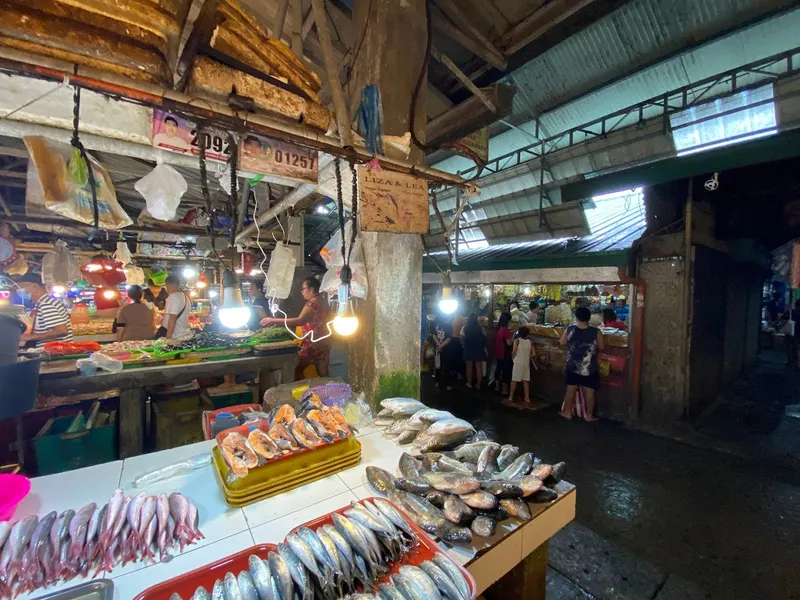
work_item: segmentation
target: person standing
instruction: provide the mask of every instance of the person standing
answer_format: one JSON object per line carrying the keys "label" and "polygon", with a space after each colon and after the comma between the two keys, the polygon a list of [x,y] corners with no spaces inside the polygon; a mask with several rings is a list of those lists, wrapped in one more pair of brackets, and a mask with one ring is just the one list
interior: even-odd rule
{"label": "person standing", "polygon": [[480,325],[476,314],[472,313],[469,317],[468,321],[464,329],[464,359],[466,363],[466,388],[473,388],[473,373],[474,375],[474,387],[479,388],[483,377],[483,368],[486,357],[486,338],[483,329]]}
{"label": "person standing", "polygon": [[439,359],[440,366],[438,380],[439,388],[448,391],[452,391],[454,384],[458,377],[459,372],[463,355],[463,348],[460,339],[454,336],[452,326],[447,320],[440,325],[437,335],[439,342],[436,349]]}
{"label": "person standing", "polygon": [[524,402],[530,404],[529,384],[530,380],[530,362],[535,356],[535,350],[529,338],[528,340],[529,330],[527,327],[521,327],[518,331],[518,337],[514,340],[512,352],[512,378],[509,397],[509,402],[513,403],[516,389],[518,383],[522,381],[524,394]]}
{"label": "person standing", "polygon": [[164,337],[171,339],[176,339],[184,336],[190,333],[189,318],[189,314],[191,310],[191,300],[182,289],[178,277],[174,275],[169,275],[165,280],[165,288],[168,295],[165,305],[161,326],[156,333],[157,338]]}
{"label": "person standing", "polygon": [[117,341],[152,340],[156,331],[154,326],[153,309],[142,301],[143,297],[143,289],[137,285],[131,285],[127,291],[128,297],[132,302],[122,307],[116,319],[117,327]]}
{"label": "person standing", "polygon": [[495,379],[495,391],[504,395],[508,394],[509,384],[511,380],[512,372],[512,362],[511,357],[512,335],[509,326],[511,319],[511,313],[505,312],[500,315],[495,334],[495,354],[496,358]]}
{"label": "person standing", "polygon": [[619,319],[615,311],[611,308],[605,308],[602,312],[603,326],[610,328],[615,328],[621,331],[627,331],[627,326],[623,321]]}
{"label": "person standing", "polygon": [[249,287],[249,291],[251,302],[251,317],[247,328],[252,331],[256,331],[259,329],[261,320],[267,318],[270,314],[269,302],[264,295],[263,290],[260,284],[251,280]]}
{"label": "person standing", "polygon": [[163,288],[164,287],[155,284],[152,279],[148,279],[148,288],[143,291],[143,300],[151,304],[159,310],[163,311],[167,300],[168,294]]}
{"label": "person standing", "polygon": [[594,414],[598,376],[597,353],[605,347],[603,338],[598,329],[589,325],[591,313],[584,305],[575,310],[576,324],[568,326],[562,335],[560,343],[567,347],[566,376],[566,391],[563,410],[559,414],[566,419],[571,420],[577,391],[580,387],[586,401],[586,421],[591,422],[598,420]]}
{"label": "person standing", "polygon": [[31,315],[33,324],[30,333],[24,334],[20,337],[21,342],[30,343],[37,348],[42,347],[46,342],[57,341],[70,341],[74,338],[71,323],[67,309],[62,302],[52,297],[42,283],[39,274],[28,273],[16,279],[17,284],[21,292],[29,295],[34,305]]}
{"label": "person standing", "polygon": [[329,308],[320,292],[320,281],[312,276],[303,280],[301,287],[301,294],[306,303],[298,317],[290,318],[268,317],[261,320],[260,326],[283,325],[290,328],[301,326],[303,337],[299,353],[299,362],[296,372],[296,380],[302,379],[304,369],[313,364],[319,377],[328,377],[331,345],[329,339],[320,340],[331,333],[327,325],[329,314]]}

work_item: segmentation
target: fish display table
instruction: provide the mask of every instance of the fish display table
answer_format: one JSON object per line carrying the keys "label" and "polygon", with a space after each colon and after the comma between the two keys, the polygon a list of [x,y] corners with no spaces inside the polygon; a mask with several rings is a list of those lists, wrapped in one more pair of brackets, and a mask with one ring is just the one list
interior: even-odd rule
{"label": "fish display table", "polygon": [[48,395],[68,395],[99,392],[115,389],[120,389],[119,428],[119,457],[124,458],[138,456],[143,452],[145,396],[145,388],[163,384],[186,384],[198,378],[215,377],[252,372],[258,372],[260,384],[259,397],[263,396],[263,392],[273,385],[293,381],[297,362],[296,348],[273,350],[269,356],[247,356],[225,360],[197,362],[193,364],[165,365],[125,370],[116,373],[98,372],[92,375],[80,375],[46,371],[40,373],[38,393]]}
{"label": "fish display table", "polygon": [[[33,514],[42,515],[51,510],[77,509],[90,502],[105,502],[118,486],[130,494],[145,490],[149,494],[180,492],[193,499],[199,508],[200,528],[205,537],[168,561],[154,564],[138,562],[116,567],[104,577],[114,580],[114,599],[130,600],[147,588],[257,544],[281,542],[293,528],[356,500],[379,495],[366,483],[365,468],[371,464],[394,472],[403,449],[378,431],[368,426],[357,434],[362,447],[362,462],[358,466],[288,492],[239,509],[227,507],[211,466],[137,490],[131,484],[139,475],[211,450],[215,442],[209,441],[60,474],[33,479],[31,491],[16,511],[15,520]],[[532,506],[533,519],[527,523],[511,520],[501,522],[492,538],[478,538],[470,545],[441,545],[444,551],[467,568],[477,581],[479,594],[485,592],[487,597],[544,599],[547,539],[574,518],[576,493],[574,486],[562,481],[556,487],[560,497],[551,503]],[[57,587],[18,597],[24,600],[43,596]],[[490,588],[498,581],[504,592],[492,595]],[[525,594],[510,591],[517,584],[525,586]],[[78,578],[60,588],[69,587],[86,580]]]}

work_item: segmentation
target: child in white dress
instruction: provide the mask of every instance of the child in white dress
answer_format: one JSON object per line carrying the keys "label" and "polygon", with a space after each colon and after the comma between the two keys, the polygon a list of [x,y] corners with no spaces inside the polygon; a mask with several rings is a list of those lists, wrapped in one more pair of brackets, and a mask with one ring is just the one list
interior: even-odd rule
{"label": "child in white dress", "polygon": [[512,381],[510,391],[509,402],[513,402],[518,381],[523,383],[524,403],[530,403],[529,389],[530,375],[530,362],[535,356],[535,350],[529,338],[529,329],[526,327],[521,327],[518,331],[518,338],[514,341],[512,353],[513,364],[512,375]]}

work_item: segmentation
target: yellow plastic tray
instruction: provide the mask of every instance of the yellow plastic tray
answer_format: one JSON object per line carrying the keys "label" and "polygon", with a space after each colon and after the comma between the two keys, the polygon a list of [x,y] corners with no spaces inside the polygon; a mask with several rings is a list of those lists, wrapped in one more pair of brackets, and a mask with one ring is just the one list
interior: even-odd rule
{"label": "yellow plastic tray", "polygon": [[[229,485],[223,485],[226,496],[242,496],[260,492],[267,486],[281,485],[294,479],[306,479],[306,475],[315,471],[324,471],[327,466],[341,459],[348,459],[361,454],[361,446],[357,439],[351,438],[322,446],[313,450],[288,456],[272,461],[261,467],[251,469],[248,475],[235,481]],[[212,452],[213,462],[222,482],[225,482],[230,469],[217,445]]]}

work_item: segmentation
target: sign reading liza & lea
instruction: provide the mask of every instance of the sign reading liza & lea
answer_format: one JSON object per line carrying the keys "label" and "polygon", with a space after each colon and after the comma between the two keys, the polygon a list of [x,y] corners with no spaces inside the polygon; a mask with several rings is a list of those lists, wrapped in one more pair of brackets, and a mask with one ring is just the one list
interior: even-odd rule
{"label": "sign reading liza & lea", "polygon": [[360,225],[361,230],[366,231],[404,233],[427,233],[429,229],[428,184],[426,180],[409,175],[384,170],[378,171],[361,165],[358,169]]}

